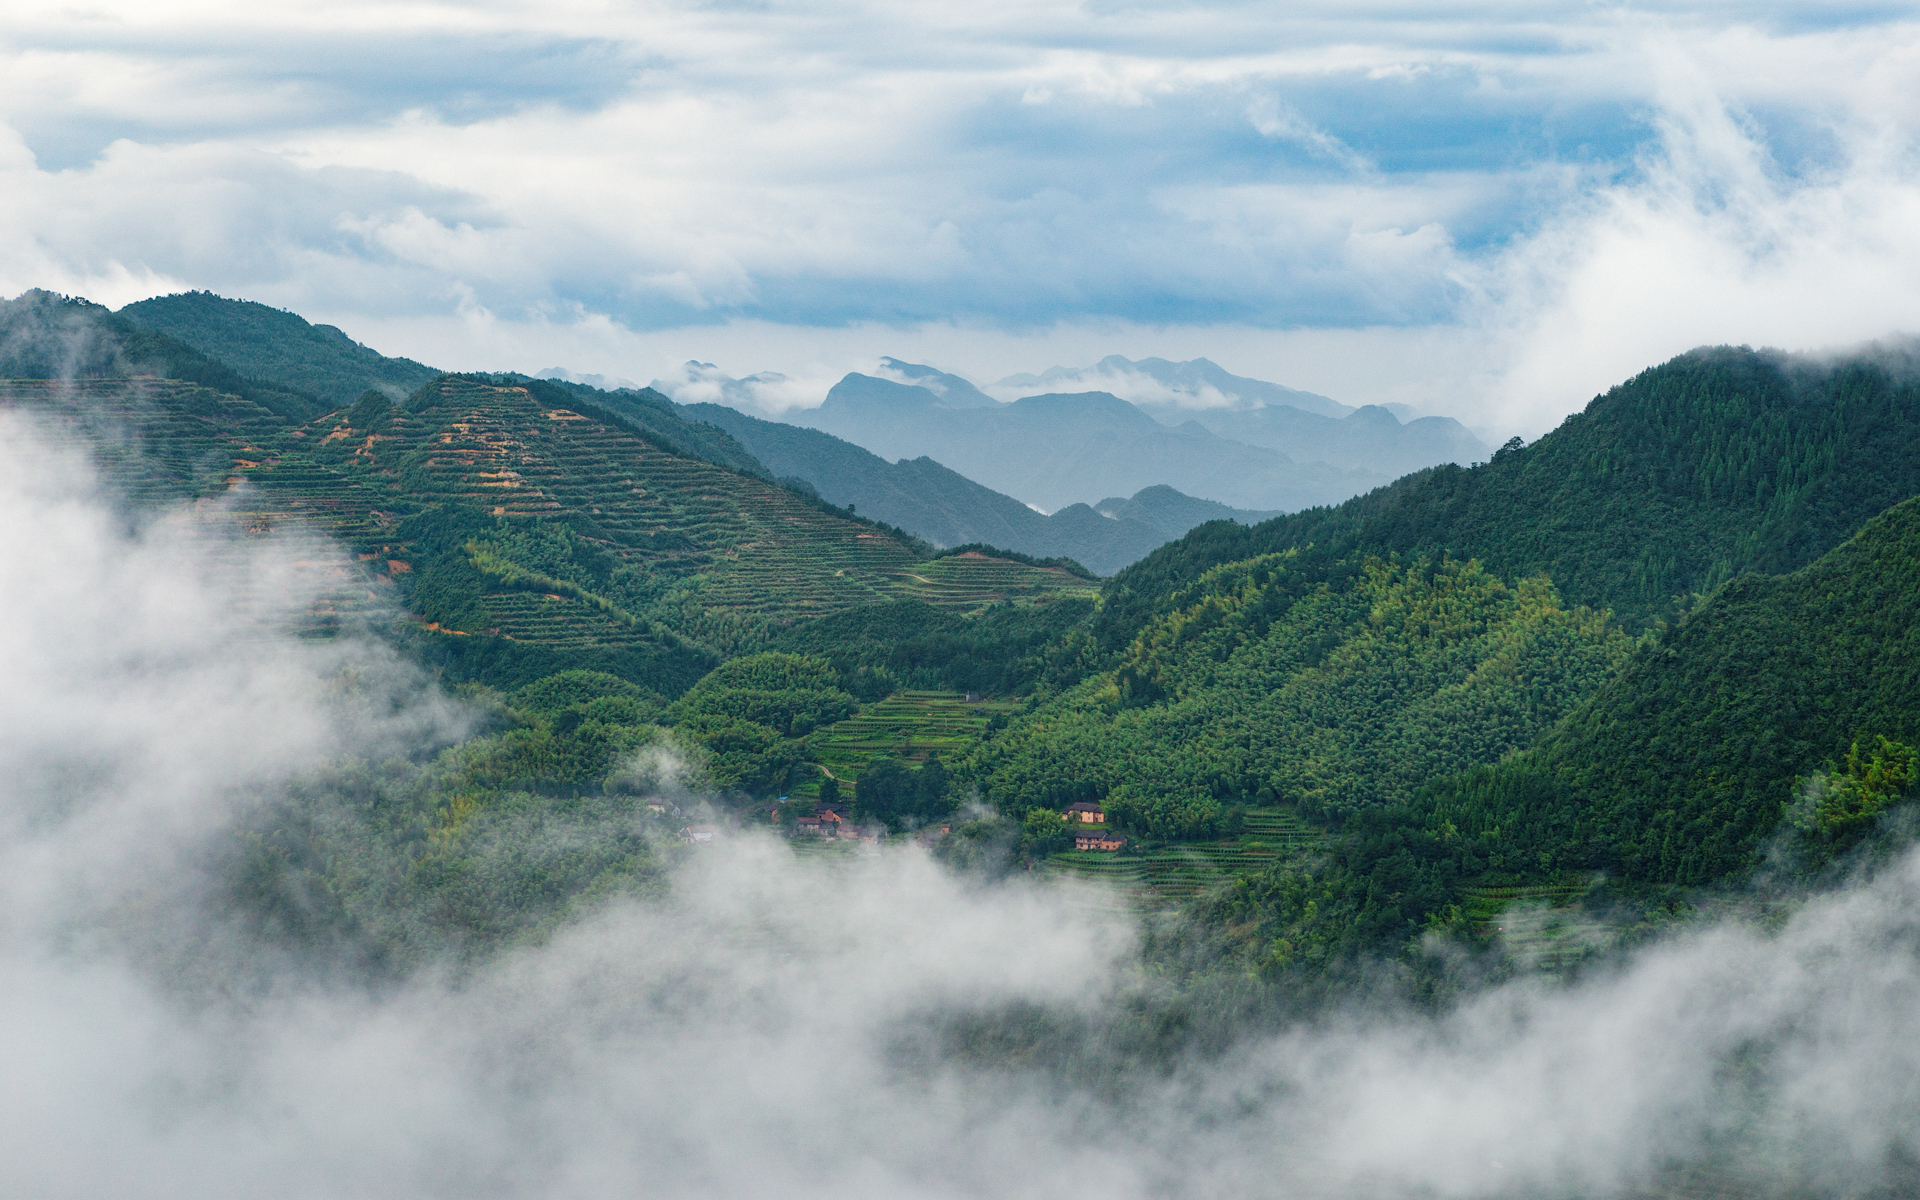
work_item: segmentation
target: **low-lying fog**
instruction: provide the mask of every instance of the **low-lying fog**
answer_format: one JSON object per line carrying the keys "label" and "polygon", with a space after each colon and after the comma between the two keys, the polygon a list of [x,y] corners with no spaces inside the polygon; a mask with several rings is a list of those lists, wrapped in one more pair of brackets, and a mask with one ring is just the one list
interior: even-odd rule
{"label": "low-lying fog", "polygon": [[[8,671],[0,696],[0,1175],[14,1197],[1185,1196],[1483,1197],[1633,1195],[1704,1155],[1769,1193],[1893,1194],[1912,1186],[1920,1129],[1920,858],[1805,906],[1771,932],[1732,922],[1675,936],[1573,986],[1528,980],[1488,989],[1435,1016],[1379,1000],[1166,1063],[1102,1056],[1111,1016],[1167,991],[1138,965],[1136,930],[1052,886],[970,883],[909,849],[841,870],[798,865],[777,841],[742,837],[693,856],[662,899],[615,902],[536,947],[380,984],[324,971],[235,931],[207,871],[239,816],[282,781],[343,755],[381,756],[463,735],[462,712],[371,639],[312,644],[264,632],[351,566],[325,545],[289,538],[230,541],[177,514],[134,531],[97,497],[80,464],[11,419],[0,425],[0,651]],[[1007,1028],[1087,1041],[1067,1054],[1032,1055]]]}

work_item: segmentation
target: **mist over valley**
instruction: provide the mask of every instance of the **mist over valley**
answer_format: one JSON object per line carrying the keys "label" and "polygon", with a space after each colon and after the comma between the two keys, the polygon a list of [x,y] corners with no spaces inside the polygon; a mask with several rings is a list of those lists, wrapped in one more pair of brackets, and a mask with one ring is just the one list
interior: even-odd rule
{"label": "mist over valley", "polygon": [[19,4],[0,20],[0,963],[0,1197],[1285,1198],[1289,1200],[1885,1200],[1920,1195],[1920,229],[1920,20],[1886,5],[1461,6],[710,4]]}

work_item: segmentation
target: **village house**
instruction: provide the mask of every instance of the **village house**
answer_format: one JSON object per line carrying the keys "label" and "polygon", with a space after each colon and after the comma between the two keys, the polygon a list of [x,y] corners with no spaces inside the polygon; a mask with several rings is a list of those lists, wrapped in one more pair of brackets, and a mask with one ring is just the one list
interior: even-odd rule
{"label": "village house", "polygon": [[1105,824],[1106,816],[1103,809],[1098,803],[1088,802],[1076,802],[1068,807],[1062,814],[1063,821],[1071,823],[1077,821],[1082,824]]}
{"label": "village house", "polygon": [[1074,849],[1081,850],[1117,851],[1126,844],[1127,839],[1123,836],[1102,831],[1074,831]]}
{"label": "village house", "polygon": [[814,836],[824,836],[828,831],[828,827],[819,816],[806,816],[798,818],[796,825],[796,833]]}
{"label": "village house", "polygon": [[707,845],[713,842],[717,833],[717,828],[710,824],[692,824],[683,828],[682,837],[689,845]]}

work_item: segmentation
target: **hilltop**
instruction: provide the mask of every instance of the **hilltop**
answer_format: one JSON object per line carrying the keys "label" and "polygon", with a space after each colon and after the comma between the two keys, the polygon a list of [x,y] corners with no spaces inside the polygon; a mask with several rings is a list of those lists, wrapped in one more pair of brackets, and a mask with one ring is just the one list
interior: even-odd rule
{"label": "hilltop", "polygon": [[439,375],[439,371],[408,359],[387,357],[354,341],[336,326],[311,324],[294,313],[249,301],[230,300],[202,290],[139,301],[122,307],[117,315],[133,324],[158,331],[252,377],[273,380],[316,396],[331,406],[344,406],[369,389],[382,390],[394,399],[405,395]]}

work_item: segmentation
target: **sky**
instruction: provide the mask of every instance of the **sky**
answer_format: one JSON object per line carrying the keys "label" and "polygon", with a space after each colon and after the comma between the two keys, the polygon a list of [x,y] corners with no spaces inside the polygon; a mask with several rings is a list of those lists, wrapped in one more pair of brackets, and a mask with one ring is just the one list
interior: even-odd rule
{"label": "sky", "polygon": [[1531,436],[1640,369],[1704,342],[1824,349],[1920,328],[1920,22],[1910,5],[1863,3],[1066,3],[1056,0],[940,6],[868,0],[781,3],[111,2],[12,0],[0,31],[0,293],[41,286],[113,305],[194,287],[289,308],[383,350],[453,369],[564,369],[644,382],[697,359],[735,376],[777,370],[804,396],[889,354],[986,381],[1107,356],[1193,358],[1351,403],[1396,402]]}

